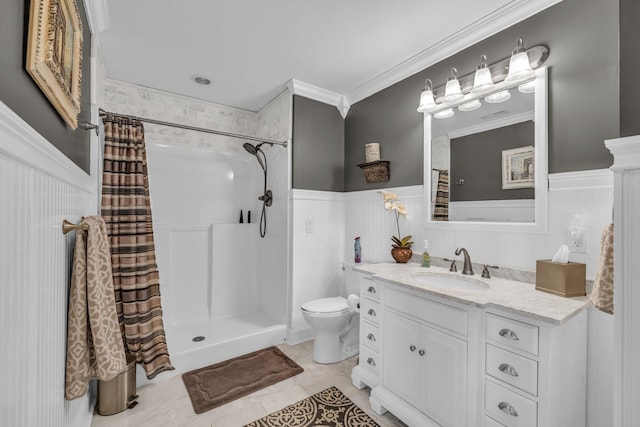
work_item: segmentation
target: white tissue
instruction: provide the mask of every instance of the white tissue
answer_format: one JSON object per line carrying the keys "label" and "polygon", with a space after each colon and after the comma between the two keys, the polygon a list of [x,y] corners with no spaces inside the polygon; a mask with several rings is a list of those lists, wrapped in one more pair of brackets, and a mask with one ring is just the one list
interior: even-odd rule
{"label": "white tissue", "polygon": [[347,303],[349,307],[353,309],[356,313],[360,313],[360,298],[358,295],[354,294],[350,294],[347,298]]}
{"label": "white tissue", "polygon": [[554,255],[552,259],[552,262],[559,263],[568,263],[569,249],[567,245],[561,245],[560,247]]}

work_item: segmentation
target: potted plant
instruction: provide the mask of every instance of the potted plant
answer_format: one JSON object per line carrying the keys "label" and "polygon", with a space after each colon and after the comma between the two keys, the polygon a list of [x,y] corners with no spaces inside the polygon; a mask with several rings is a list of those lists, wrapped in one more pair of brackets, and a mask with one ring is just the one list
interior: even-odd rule
{"label": "potted plant", "polygon": [[391,254],[395,261],[399,263],[406,263],[412,258],[412,248],[413,242],[411,241],[412,237],[410,235],[402,237],[400,232],[399,221],[400,216],[406,217],[407,213],[405,205],[399,201],[397,194],[388,191],[380,190],[379,192],[382,196],[384,200],[384,207],[389,213],[393,212],[395,216],[398,235],[390,237],[393,243],[392,247]]}

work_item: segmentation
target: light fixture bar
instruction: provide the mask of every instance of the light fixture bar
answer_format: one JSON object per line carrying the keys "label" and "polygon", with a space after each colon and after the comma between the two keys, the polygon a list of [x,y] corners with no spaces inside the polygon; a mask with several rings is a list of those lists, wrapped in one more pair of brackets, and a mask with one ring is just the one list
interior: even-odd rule
{"label": "light fixture bar", "polygon": [[[537,45],[526,50],[532,70],[538,68],[545,63],[549,55],[549,49],[545,46],[541,45]],[[502,82],[508,74],[508,68],[511,57],[511,55],[501,60],[490,65],[489,66],[494,83]],[[462,92],[467,94],[473,86],[475,74],[475,69],[473,71],[458,78]],[[442,85],[437,87],[432,90],[435,99],[441,99],[444,95],[446,85]]]}

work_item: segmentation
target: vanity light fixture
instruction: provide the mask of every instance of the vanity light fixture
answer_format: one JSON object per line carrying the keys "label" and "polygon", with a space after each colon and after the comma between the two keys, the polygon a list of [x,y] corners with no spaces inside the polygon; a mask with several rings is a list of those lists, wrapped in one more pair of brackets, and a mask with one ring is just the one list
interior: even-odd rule
{"label": "vanity light fixture", "polygon": [[481,63],[477,66],[474,77],[474,82],[471,91],[472,94],[477,94],[484,93],[489,91],[494,88],[494,83],[491,75],[491,71],[487,64],[487,57],[483,54],[481,57]]}
{"label": "vanity light fixture", "polygon": [[504,90],[489,95],[485,97],[485,102],[495,104],[499,103],[504,102],[511,98],[511,94],[508,90]]}
{"label": "vanity light fixture", "polygon": [[444,102],[449,103],[453,103],[461,100],[464,96],[462,93],[459,80],[457,78],[457,69],[454,67],[451,68],[451,74],[448,79],[445,88],[445,93],[443,99]]}
{"label": "vanity light fixture", "polygon": [[442,110],[437,112],[433,114],[433,117],[437,119],[446,119],[451,117],[455,114],[454,113],[453,109],[449,108],[449,109]]}
{"label": "vanity light fixture", "polygon": [[506,82],[512,82],[524,80],[534,77],[535,73],[531,67],[528,55],[524,47],[522,38],[518,37],[515,48],[512,53],[509,63],[509,69],[508,74],[505,79]]}
{"label": "vanity light fixture", "polygon": [[477,99],[472,100],[472,101],[459,105],[458,108],[459,111],[466,112],[473,111],[481,107],[481,101]]}
{"label": "vanity light fixture", "polygon": [[417,111],[422,113],[434,111],[439,106],[435,102],[432,90],[432,82],[430,79],[426,79],[424,88],[420,96],[420,103],[417,109]]}

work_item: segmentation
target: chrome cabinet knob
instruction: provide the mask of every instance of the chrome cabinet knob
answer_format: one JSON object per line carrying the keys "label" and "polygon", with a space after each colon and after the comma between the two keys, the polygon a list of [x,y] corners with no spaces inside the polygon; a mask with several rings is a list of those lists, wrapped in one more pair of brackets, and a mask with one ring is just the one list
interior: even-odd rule
{"label": "chrome cabinet knob", "polygon": [[519,415],[518,414],[515,408],[511,405],[503,401],[498,404],[498,408],[503,412],[511,416],[517,417]]}
{"label": "chrome cabinet knob", "polygon": [[376,366],[376,365],[375,361],[371,358],[368,358],[367,361],[368,364],[372,366]]}
{"label": "chrome cabinet knob", "polygon": [[426,351],[422,349],[418,351],[418,352],[420,356],[424,356],[426,352],[424,352]]}
{"label": "chrome cabinet knob", "polygon": [[500,329],[499,334],[500,336],[514,341],[518,341],[520,339],[519,338],[515,332],[507,328],[505,328],[501,330]]}
{"label": "chrome cabinet knob", "polygon": [[412,345],[411,344],[409,348],[411,352],[414,352],[416,350],[416,346]]}
{"label": "chrome cabinet knob", "polygon": [[514,377],[518,377],[519,375],[516,369],[510,365],[506,363],[503,363],[499,365],[498,369],[502,372],[506,374]]}
{"label": "chrome cabinet knob", "polygon": [[376,289],[372,286],[369,286],[367,290],[367,292],[374,294],[376,293]]}
{"label": "chrome cabinet knob", "polygon": [[368,339],[371,341],[375,342],[376,340],[376,339],[373,333],[369,333],[367,336],[367,340]]}
{"label": "chrome cabinet knob", "polygon": [[376,317],[376,313],[374,309],[369,309],[367,313],[369,313],[367,314],[373,317]]}

